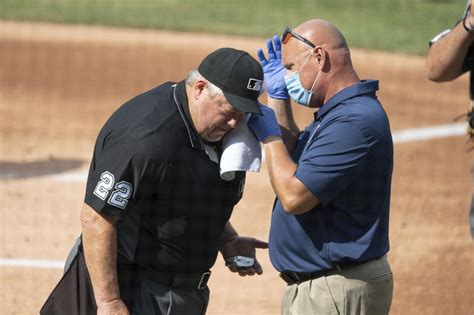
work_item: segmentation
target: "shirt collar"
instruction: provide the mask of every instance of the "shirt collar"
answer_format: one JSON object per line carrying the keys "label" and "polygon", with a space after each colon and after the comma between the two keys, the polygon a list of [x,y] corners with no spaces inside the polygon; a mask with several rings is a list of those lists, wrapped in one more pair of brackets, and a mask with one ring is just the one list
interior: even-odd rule
{"label": "shirt collar", "polygon": [[362,95],[367,94],[374,94],[379,88],[379,80],[362,80],[358,83],[344,89],[340,91],[331,98],[314,114],[316,119],[323,117],[327,113],[333,108],[339,104],[351,98]]}
{"label": "shirt collar", "polygon": [[194,126],[191,116],[189,108],[189,103],[187,98],[185,81],[181,81],[174,85],[173,86],[173,95],[175,103],[182,119],[187,129],[188,134],[191,146],[196,149],[203,150],[208,156],[210,160],[216,163],[219,163],[219,157],[221,150],[222,141],[213,144],[205,143],[198,134]]}
{"label": "shirt collar", "polygon": [[193,148],[204,149],[202,141],[195,129],[191,116],[189,109],[189,105],[186,93],[185,81],[181,81],[174,85],[173,86],[173,95],[175,103],[182,119],[187,129],[188,134],[190,143]]}

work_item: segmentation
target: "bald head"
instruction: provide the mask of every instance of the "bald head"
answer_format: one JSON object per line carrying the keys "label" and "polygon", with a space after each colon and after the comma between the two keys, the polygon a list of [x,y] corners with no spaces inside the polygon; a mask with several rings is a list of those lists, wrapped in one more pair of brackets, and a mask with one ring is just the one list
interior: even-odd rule
{"label": "bald head", "polygon": [[333,25],[329,22],[325,20],[319,19],[313,19],[304,22],[295,28],[294,31],[299,34],[306,38],[316,45],[319,46],[324,46],[326,50],[342,50],[349,51],[346,41],[344,37],[340,31]]}

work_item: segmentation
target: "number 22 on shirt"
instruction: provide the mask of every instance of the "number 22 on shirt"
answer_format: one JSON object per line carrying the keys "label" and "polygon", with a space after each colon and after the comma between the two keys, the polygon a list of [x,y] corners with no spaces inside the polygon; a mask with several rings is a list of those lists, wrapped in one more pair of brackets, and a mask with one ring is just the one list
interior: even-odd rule
{"label": "number 22 on shirt", "polygon": [[95,188],[93,193],[102,200],[106,200],[107,197],[112,189],[114,189],[111,193],[107,203],[124,210],[132,193],[133,189],[132,185],[125,181],[121,181],[115,184],[115,179],[114,175],[107,171],[101,173],[100,180]]}

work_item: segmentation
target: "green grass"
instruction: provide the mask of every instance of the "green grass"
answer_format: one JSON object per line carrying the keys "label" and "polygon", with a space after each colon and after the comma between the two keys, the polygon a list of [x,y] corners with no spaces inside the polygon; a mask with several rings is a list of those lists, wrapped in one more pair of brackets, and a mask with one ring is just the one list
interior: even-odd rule
{"label": "green grass", "polygon": [[440,31],[450,27],[459,19],[466,3],[464,0],[294,0],[120,0],[0,0],[0,19],[42,21],[164,29],[269,37],[274,34],[279,34],[285,26],[294,26],[309,18],[323,18],[331,21],[344,33],[350,45],[356,47],[416,54],[425,54],[429,40]]}

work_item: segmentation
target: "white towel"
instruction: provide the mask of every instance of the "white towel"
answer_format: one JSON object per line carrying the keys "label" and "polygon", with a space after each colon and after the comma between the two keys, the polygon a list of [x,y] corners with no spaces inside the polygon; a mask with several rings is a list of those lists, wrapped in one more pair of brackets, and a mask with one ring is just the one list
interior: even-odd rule
{"label": "white towel", "polygon": [[235,129],[225,136],[223,140],[223,150],[220,162],[220,174],[222,179],[230,181],[235,178],[235,171],[248,171],[259,172],[261,166],[262,154],[262,149],[260,143],[255,136],[250,130],[247,125],[250,114],[248,114],[240,120]]}

